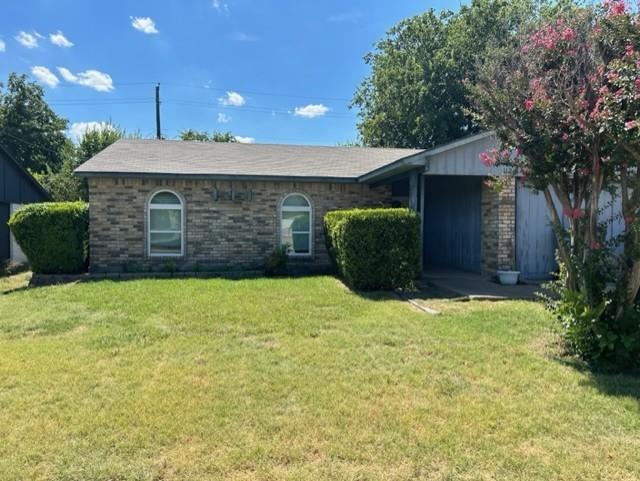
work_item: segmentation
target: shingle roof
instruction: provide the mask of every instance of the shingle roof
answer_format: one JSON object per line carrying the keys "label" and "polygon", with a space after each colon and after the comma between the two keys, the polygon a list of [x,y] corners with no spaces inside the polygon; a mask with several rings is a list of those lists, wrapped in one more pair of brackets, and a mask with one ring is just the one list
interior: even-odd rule
{"label": "shingle roof", "polygon": [[225,143],[155,140],[120,139],[116,142],[77,168],[76,172],[83,176],[104,175],[160,175],[258,178],[263,177],[329,179],[353,179],[398,160],[423,152],[422,150],[374,148]]}

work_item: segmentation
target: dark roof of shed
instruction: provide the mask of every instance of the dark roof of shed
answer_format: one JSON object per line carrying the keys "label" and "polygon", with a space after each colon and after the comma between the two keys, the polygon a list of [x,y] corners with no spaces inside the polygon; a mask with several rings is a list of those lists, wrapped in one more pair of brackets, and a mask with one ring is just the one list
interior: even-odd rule
{"label": "dark roof of shed", "polygon": [[4,157],[9,160],[26,179],[48,200],[51,200],[51,195],[28,171],[19,164],[11,152],[7,148],[0,144],[0,154],[4,154]]}
{"label": "dark roof of shed", "polygon": [[77,168],[76,173],[85,176],[107,175],[158,176],[229,177],[260,178],[349,179],[354,179],[398,160],[420,154],[424,150],[404,149],[256,144],[202,142],[167,140],[145,140],[121,139],[116,142]]}

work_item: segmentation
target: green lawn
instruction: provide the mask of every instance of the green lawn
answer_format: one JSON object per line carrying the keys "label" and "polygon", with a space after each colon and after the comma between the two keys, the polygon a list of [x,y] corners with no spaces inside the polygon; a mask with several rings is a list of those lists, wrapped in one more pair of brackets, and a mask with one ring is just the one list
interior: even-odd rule
{"label": "green lawn", "polygon": [[359,296],[328,276],[291,280],[153,280],[122,282],[107,281],[14,291],[0,296],[0,480],[9,480],[303,480],[417,480],[628,480],[640,478],[640,379],[626,376],[594,376],[557,356],[549,318],[540,305],[523,302],[483,303],[431,302],[444,313],[429,317],[390,295]]}

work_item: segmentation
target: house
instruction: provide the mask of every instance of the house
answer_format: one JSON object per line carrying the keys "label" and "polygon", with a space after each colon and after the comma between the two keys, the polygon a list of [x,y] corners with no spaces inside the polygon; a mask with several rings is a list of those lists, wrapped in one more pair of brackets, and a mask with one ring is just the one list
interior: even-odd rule
{"label": "house", "polygon": [[10,232],[7,223],[11,214],[23,204],[50,200],[50,196],[30,174],[17,163],[8,150],[0,145],[0,266],[9,261],[13,263],[26,263],[26,258]]}
{"label": "house", "polygon": [[406,205],[421,213],[424,268],[451,268],[493,275],[498,268],[517,267],[525,277],[544,277],[555,268],[553,235],[547,220],[544,198],[529,191],[519,180],[498,194],[483,184],[487,176],[501,173],[500,168],[484,166],[478,159],[479,153],[495,146],[496,141],[492,133],[482,133],[428,150],[185,142],[181,141],[121,139],[79,167],[75,173],[88,179],[90,204],[90,268],[92,272],[139,271],[168,269],[203,270],[226,268],[257,268],[278,245],[288,244],[292,265],[315,270],[329,266],[321,218],[328,210],[383,205]]}

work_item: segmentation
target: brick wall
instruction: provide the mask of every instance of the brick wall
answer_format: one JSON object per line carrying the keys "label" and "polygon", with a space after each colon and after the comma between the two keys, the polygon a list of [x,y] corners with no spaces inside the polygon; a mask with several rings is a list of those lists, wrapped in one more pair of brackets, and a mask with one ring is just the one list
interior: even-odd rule
{"label": "brick wall", "polygon": [[[360,206],[387,205],[392,195],[387,187],[373,188],[360,184],[286,182],[260,182],[119,178],[90,178],[89,183],[90,221],[90,271],[95,272],[147,271],[174,268],[181,270],[211,270],[223,268],[258,268],[268,254],[279,244],[279,206],[284,196],[290,193],[302,193],[310,199],[313,208],[312,255],[307,259],[295,259],[297,263],[316,267],[327,266],[329,262],[325,246],[322,219],[326,211]],[[171,189],[184,198],[185,226],[184,240],[186,249],[185,257],[160,258],[147,256],[146,228],[146,206],[149,198],[156,190]],[[239,194],[235,200],[229,198],[232,191]]]}
{"label": "brick wall", "polygon": [[482,243],[481,247],[482,257],[482,270],[484,275],[495,275],[496,270],[503,268],[512,269],[515,263],[515,232],[516,200],[515,181],[512,180],[499,194],[483,184],[481,197],[482,207]]}

